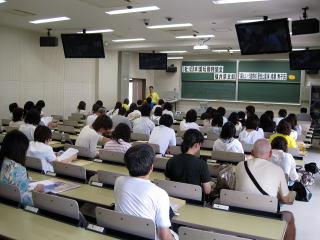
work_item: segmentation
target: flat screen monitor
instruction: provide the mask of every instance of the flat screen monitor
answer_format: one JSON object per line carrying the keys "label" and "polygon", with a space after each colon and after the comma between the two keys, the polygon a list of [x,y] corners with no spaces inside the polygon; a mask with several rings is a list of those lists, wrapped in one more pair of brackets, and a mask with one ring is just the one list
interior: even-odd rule
{"label": "flat screen monitor", "polygon": [[236,29],[239,45],[241,50],[241,54],[246,55],[255,54],[278,53],[286,53],[291,51],[292,49],[290,34],[289,29],[288,19],[278,19],[274,20],[261,21],[250,23],[236,24]]}
{"label": "flat screen monitor", "polygon": [[140,69],[151,70],[166,70],[167,68],[167,54],[153,53],[139,53],[139,67]]}
{"label": "flat screen monitor", "polygon": [[310,50],[296,51],[290,52],[289,56],[290,62],[290,69],[293,70],[319,70],[320,68],[320,49],[316,50]]}
{"label": "flat screen monitor", "polygon": [[97,33],[99,34],[61,34],[64,52],[66,58],[105,58],[104,46],[103,41],[103,37],[101,33]]}

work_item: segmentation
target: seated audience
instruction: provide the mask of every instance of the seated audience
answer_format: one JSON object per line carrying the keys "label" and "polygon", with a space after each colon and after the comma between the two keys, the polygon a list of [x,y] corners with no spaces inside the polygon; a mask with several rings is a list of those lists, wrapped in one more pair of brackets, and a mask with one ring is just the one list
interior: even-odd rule
{"label": "seated audience", "polygon": [[12,120],[13,121],[10,121],[9,125],[10,127],[19,128],[23,123],[24,125],[23,116],[24,110],[21,108],[18,107],[14,109],[12,115],[13,115]]}
{"label": "seated audience", "polygon": [[213,151],[222,151],[229,152],[244,153],[244,151],[242,145],[238,140],[234,138],[236,133],[236,130],[234,124],[230,122],[227,122],[227,123],[223,125],[222,130],[220,136],[220,138],[215,141],[213,145]]}
{"label": "seated audience", "polygon": [[152,110],[155,105],[155,104],[152,103],[152,99],[153,98],[149,97],[147,99],[146,97],[146,102],[149,106],[151,110]]}
{"label": "seated audience", "polygon": [[200,150],[201,145],[204,140],[203,136],[201,132],[195,129],[190,129],[185,132],[183,139],[183,142],[181,148],[182,153],[173,157],[168,161],[166,166],[165,175],[168,180],[196,185],[198,185],[202,187],[205,194],[210,194],[211,190],[211,180],[210,175],[208,169],[207,163],[195,156]]}
{"label": "seated audience", "polygon": [[185,131],[189,129],[195,129],[199,130],[200,129],[198,124],[196,123],[197,117],[197,113],[193,108],[186,113],[186,118],[181,121],[180,124],[180,131]]}
{"label": "seated audience", "polygon": [[37,124],[38,126],[40,122],[40,113],[35,109],[33,109],[28,111],[23,124],[20,125],[19,130],[26,135],[30,142],[34,140],[34,132],[36,128]]}
{"label": "seated audience", "polygon": [[18,104],[16,102],[14,103],[9,104],[9,111],[12,115],[14,110],[16,108],[18,108]]}
{"label": "seated audience", "polygon": [[[272,154],[271,147],[270,143],[265,139],[259,139],[254,145],[252,152],[254,159],[249,160],[241,162],[237,165],[236,172],[236,190],[252,194],[262,195],[267,195],[278,198],[280,202],[287,204],[290,203],[289,192],[286,179],[283,170],[278,166],[274,164],[269,160]],[[285,235],[284,239],[295,239],[295,231],[294,218],[292,212],[283,212],[284,219],[288,222],[288,226]],[[260,191],[249,176],[248,173],[249,170],[257,182],[260,186],[262,191]]]}
{"label": "seated audience", "polygon": [[242,124],[239,118],[239,116],[237,112],[232,112],[229,117],[228,120],[229,122],[233,123],[234,127],[235,125],[236,133],[237,131],[239,134],[242,129]]}
{"label": "seated audience", "polygon": [[265,113],[261,115],[260,120],[260,128],[262,128],[264,132],[269,132],[273,133],[274,132],[276,127],[276,123],[273,120],[274,116],[273,111],[266,111]]}
{"label": "seated audience", "polygon": [[126,116],[125,118],[126,110],[126,109],[122,107],[119,110],[117,115],[115,115],[111,116],[111,119],[113,123],[113,128],[115,128],[118,124],[122,123],[127,124],[127,125],[130,129],[131,131],[132,127],[131,124],[128,118]]}
{"label": "seated audience", "polygon": [[276,126],[278,125],[280,121],[284,119],[287,115],[287,110],[285,109],[280,109],[278,113],[278,117],[274,119],[274,120],[276,124]]}
{"label": "seated audience", "polygon": [[165,102],[163,106],[163,110],[162,114],[164,115],[165,114],[171,115],[174,120],[174,115],[172,111],[172,104],[167,102],[166,103]]}
{"label": "seated audience", "polygon": [[298,124],[297,119],[297,118],[296,114],[290,113],[285,119],[291,126],[291,132],[290,136],[294,138],[296,140],[298,136],[302,134],[302,127]]}
{"label": "seated audience", "polygon": [[299,180],[299,176],[296,170],[296,165],[295,161],[293,157],[290,153],[286,152],[288,151],[287,142],[285,138],[280,136],[276,137],[276,139],[275,137],[271,143],[272,149],[272,157],[271,155],[270,161],[281,167],[285,174],[287,180],[295,181]]}
{"label": "seated audience", "polygon": [[[52,133],[50,129],[48,127],[44,126],[39,126],[35,129],[34,136],[34,141],[31,141],[27,152],[27,156],[37,158],[41,160],[42,168],[42,170],[46,173],[47,171],[54,172],[54,170],[52,164],[53,161],[58,161],[57,156],[54,152],[52,147],[48,145],[51,139]],[[76,154],[68,158],[61,160],[62,162],[66,162],[68,163],[72,161],[77,159],[77,155]]]}
{"label": "seated audience", "polygon": [[78,111],[77,112],[82,114],[86,114],[86,103],[84,101],[80,101],[77,108]]}
{"label": "seated audience", "polygon": [[282,120],[281,120],[277,126],[276,131],[277,133],[270,136],[270,142],[272,142],[274,138],[279,137],[277,136],[281,136],[283,137],[287,140],[288,146],[289,147],[293,148],[297,148],[297,145],[295,139],[294,139],[290,136],[291,132],[291,127],[289,123],[287,123],[284,119]]}
{"label": "seated audience", "polygon": [[92,114],[87,117],[86,121],[86,125],[92,125],[93,123],[100,114],[98,111],[100,107],[99,106],[99,105],[95,103],[94,105],[93,103],[92,110]]}
{"label": "seated audience", "polygon": [[158,238],[162,240],[175,240],[171,233],[170,228],[171,224],[169,216],[170,203],[168,195],[165,191],[154,184],[148,179],[153,170],[153,164],[155,155],[153,149],[148,145],[142,144],[131,147],[126,153],[124,159],[129,172],[130,176],[121,176],[116,179],[114,188],[115,204],[115,211],[144,218],[151,219],[155,224]]}
{"label": "seated audience", "polygon": [[306,107],[305,109],[304,107],[300,109],[300,114],[297,114],[297,120],[300,121],[310,121],[311,123],[312,119],[311,116],[306,112],[308,111]]}
{"label": "seated audience", "polygon": [[161,154],[165,154],[169,146],[176,146],[176,137],[175,132],[171,127],[173,123],[173,119],[170,115],[164,114],[166,115],[162,115],[159,122],[160,126],[158,126],[153,129],[149,139],[149,143],[156,144],[160,145],[159,146],[159,150]]}
{"label": "seated audience", "polygon": [[162,115],[162,111],[163,111],[161,107],[157,107],[151,117],[151,120],[157,125],[159,125],[159,121]]}
{"label": "seated audience", "polygon": [[130,122],[131,121],[132,121],[136,119],[141,117],[141,113],[139,109],[138,111],[138,107],[136,103],[131,103],[129,110],[126,115]]}
{"label": "seated audience", "polygon": [[125,108],[126,111],[130,110],[129,109],[129,99],[127,98],[125,98],[123,102],[122,107]]}
{"label": "seated audience", "polygon": [[[17,186],[20,192],[21,196],[21,204],[25,206],[29,205],[33,206],[32,195],[28,188],[29,186],[29,180],[25,166],[24,167],[26,154],[29,145],[29,141],[24,134],[17,130],[13,130],[6,135],[3,140],[0,152],[0,164],[1,168],[0,177],[0,182]],[[37,185],[34,191],[43,191],[43,185]]]}
{"label": "seated audience", "polygon": [[219,107],[217,110],[218,113],[222,116],[223,120],[223,126],[227,121],[228,123],[228,119],[225,117],[226,111],[227,110],[223,107]]}
{"label": "seated audience", "polygon": [[141,106],[142,106],[143,102],[140,98],[138,101],[137,99],[137,105],[139,111]]}
{"label": "seated audience", "polygon": [[245,112],[241,111],[238,112],[239,120],[241,122],[242,126],[242,128],[244,128],[246,123],[246,116]]}
{"label": "seated audience", "polygon": [[263,130],[258,128],[259,124],[259,120],[257,116],[255,115],[251,115],[247,118],[246,123],[246,128],[242,131],[240,132],[239,136],[239,140],[241,143],[248,144],[253,144],[259,139],[260,139],[264,138],[264,134]]}
{"label": "seated audience", "polygon": [[27,101],[24,105],[24,119],[26,116],[28,111],[34,109],[35,107],[35,106],[34,102],[30,101]]}
{"label": "seated audience", "polygon": [[115,107],[111,110],[107,112],[107,115],[110,116],[117,115],[119,110],[122,106],[122,103],[120,102],[116,102]]}
{"label": "seated audience", "polygon": [[148,104],[146,103],[141,106],[141,114],[142,116],[133,121],[133,132],[136,133],[146,134],[150,135],[152,131],[155,126],[155,124],[151,121],[150,116],[150,112],[151,110]]}
{"label": "seated audience", "polygon": [[75,145],[80,147],[84,147],[89,149],[91,154],[90,156],[91,158],[98,157],[97,145],[99,141],[103,146],[107,141],[111,140],[110,139],[103,137],[102,134],[109,134],[111,129],[112,129],[112,121],[109,117],[105,115],[101,115],[96,119],[92,125],[92,126],[87,125],[81,130],[79,135],[76,141]]}
{"label": "seated audience", "polygon": [[203,126],[206,127],[211,127],[211,124],[213,116],[216,111],[214,108],[210,107],[208,107],[206,111],[206,112],[201,115],[201,120],[203,120]]}
{"label": "seated audience", "polygon": [[163,99],[159,99],[158,102],[159,103],[152,108],[152,113],[154,113],[156,108],[159,107],[162,109],[164,105],[164,103],[165,103]]}
{"label": "seated audience", "polygon": [[211,123],[211,124],[213,128],[212,127],[212,132],[215,134],[220,135],[222,129],[223,123],[223,118],[217,111],[213,116]]}
{"label": "seated audience", "polygon": [[38,111],[40,114],[41,118],[45,116],[45,112],[44,114],[43,109],[45,106],[45,102],[43,100],[39,100],[36,104],[35,107]]}
{"label": "seated audience", "polygon": [[116,127],[112,133],[112,136],[110,141],[109,141],[104,145],[104,149],[110,151],[121,152],[125,153],[131,146],[130,141],[131,130],[127,124],[123,123],[119,123]]}
{"label": "seated audience", "polygon": [[97,100],[96,103],[99,107],[100,108],[104,108],[103,103],[101,100]]}
{"label": "seated audience", "polygon": [[251,116],[255,114],[255,107],[251,105],[248,105],[246,108],[246,112],[245,115],[246,113],[246,117],[247,119],[250,115]]}

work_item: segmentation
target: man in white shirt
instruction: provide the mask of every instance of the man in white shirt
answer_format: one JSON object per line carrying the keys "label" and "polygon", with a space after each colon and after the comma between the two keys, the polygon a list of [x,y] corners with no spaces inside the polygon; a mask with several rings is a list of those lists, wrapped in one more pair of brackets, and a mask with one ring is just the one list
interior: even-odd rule
{"label": "man in white shirt", "polygon": [[[249,176],[246,170],[245,163],[247,163],[247,167],[258,183],[263,190],[270,196],[277,197],[279,201],[286,204],[290,204],[289,192],[285,175],[282,169],[278,166],[274,164],[269,160],[272,155],[271,144],[267,139],[260,139],[255,142],[252,152],[254,159],[242,162],[237,165],[236,172],[236,190],[253,194],[261,195],[262,194],[255,184],[253,182]],[[287,232],[286,230],[285,239],[295,239],[295,231],[294,218],[292,212],[283,212],[284,217],[288,223]]]}
{"label": "man in white shirt", "polygon": [[115,201],[115,210],[119,212],[153,220],[156,226],[157,232],[157,237],[162,240],[174,240],[174,239],[169,228],[171,225],[169,214],[170,204],[168,194],[162,189],[158,187],[149,180],[150,175],[153,170],[153,164],[155,155],[153,149],[148,145],[142,144],[131,147],[126,153],[124,159],[129,172],[130,176],[122,176],[117,178],[114,189]]}
{"label": "man in white shirt", "polygon": [[146,134],[150,135],[155,125],[150,118],[150,110],[151,112],[150,106],[146,103],[141,106],[141,117],[133,121],[133,132],[135,133],[139,133]]}
{"label": "man in white shirt", "polygon": [[126,110],[124,107],[121,107],[118,112],[118,115],[115,115],[111,116],[111,119],[113,123],[113,129],[115,129],[120,123],[124,123],[124,124],[128,125],[131,131],[132,127],[131,124],[128,118],[126,116],[125,118]]}
{"label": "man in white shirt", "polygon": [[159,122],[160,126],[155,127],[152,132],[149,139],[149,143],[156,144],[160,145],[159,146],[159,150],[161,154],[165,154],[169,146],[176,146],[176,139],[175,132],[171,127],[173,123],[173,119],[170,115],[164,114],[166,115],[162,115]]}
{"label": "man in white shirt", "polygon": [[165,103],[163,99],[159,99],[157,106],[156,104],[152,109],[152,115],[154,113],[156,108],[158,107],[163,108],[164,104]]}
{"label": "man in white shirt", "polygon": [[91,126],[97,118],[99,116],[105,114],[105,108],[100,108],[98,104],[94,104],[92,108],[92,110],[93,114],[89,115],[86,120],[86,125],[87,125]]}

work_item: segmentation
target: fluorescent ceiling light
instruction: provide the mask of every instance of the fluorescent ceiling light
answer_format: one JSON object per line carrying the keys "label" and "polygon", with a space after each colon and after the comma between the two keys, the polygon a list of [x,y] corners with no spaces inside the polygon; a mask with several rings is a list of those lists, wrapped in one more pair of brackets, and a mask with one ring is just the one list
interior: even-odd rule
{"label": "fluorescent ceiling light", "polygon": [[159,10],[160,8],[156,6],[149,6],[145,7],[129,8],[124,9],[108,11],[106,13],[110,15],[124,14],[129,13],[143,12]]}
{"label": "fluorescent ceiling light", "polygon": [[217,53],[227,53],[230,51],[227,49],[215,49],[213,50],[212,51],[212,52]]}
{"label": "fluorescent ceiling light", "polygon": [[255,2],[266,1],[270,1],[268,0],[213,0],[215,1],[211,1],[215,4],[227,4],[240,3]]}
{"label": "fluorescent ceiling light", "polygon": [[237,23],[249,23],[261,21],[264,21],[263,17],[259,18],[248,19],[238,20]]}
{"label": "fluorescent ceiling light", "polygon": [[[101,33],[112,32],[115,30],[109,29],[103,29],[99,30],[86,30],[86,33],[89,33],[87,34],[92,33]],[[84,33],[82,31],[80,31],[82,32],[76,32],[80,34]]]}
{"label": "fluorescent ceiling light", "polygon": [[42,19],[30,21],[30,23],[37,24],[52,22],[62,21],[69,20],[71,19],[68,17],[54,17],[56,18],[52,18]]}
{"label": "fluorescent ceiling light", "polygon": [[299,51],[306,50],[305,48],[294,48],[291,50],[295,51]]}
{"label": "fluorescent ceiling light", "polygon": [[230,49],[229,52],[231,53],[240,52],[240,49]]}
{"label": "fluorescent ceiling light", "polygon": [[147,28],[151,29],[155,29],[170,28],[186,27],[189,27],[194,26],[190,23],[184,23],[180,24],[171,24],[159,25],[147,26]]}
{"label": "fluorescent ceiling light", "polygon": [[184,36],[177,36],[174,38],[181,39],[186,39],[201,38],[212,38],[216,36],[212,35],[194,35],[196,36],[192,35],[188,35]]}
{"label": "fluorescent ceiling light", "polygon": [[207,50],[209,48],[208,45],[196,45],[192,47],[194,48],[192,49],[197,50]]}
{"label": "fluorescent ceiling light", "polygon": [[143,41],[147,39],[143,38],[134,38],[132,39],[116,39],[111,41],[116,42],[128,42],[139,41]]}
{"label": "fluorescent ceiling light", "polygon": [[7,0],[0,0],[0,4],[3,3],[7,2],[5,1]]}
{"label": "fluorescent ceiling light", "polygon": [[167,51],[160,51],[160,53],[168,53],[166,54],[175,53],[187,53],[187,51],[185,50],[169,50]]}
{"label": "fluorescent ceiling light", "polygon": [[167,57],[168,60],[179,60],[185,58],[181,56],[182,57]]}

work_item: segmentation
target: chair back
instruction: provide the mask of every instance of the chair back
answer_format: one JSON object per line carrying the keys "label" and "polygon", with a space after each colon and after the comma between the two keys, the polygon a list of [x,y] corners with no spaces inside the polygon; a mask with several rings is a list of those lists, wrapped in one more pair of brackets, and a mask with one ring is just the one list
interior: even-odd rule
{"label": "chair back", "polygon": [[241,153],[230,152],[220,151],[212,151],[211,158],[214,160],[226,162],[230,162],[237,163],[245,160],[245,154]]}
{"label": "chair back", "polygon": [[59,132],[63,132],[72,134],[76,134],[76,130],[73,126],[59,125],[58,124],[57,129]]}
{"label": "chair back", "polygon": [[42,171],[42,163],[40,159],[32,157],[26,156],[25,165],[28,168],[40,171]]}
{"label": "chair back", "polygon": [[120,176],[127,176],[127,175],[119,173],[112,172],[108,171],[98,170],[97,173],[98,177],[98,181],[101,183],[108,185],[114,186],[116,179]]}
{"label": "chair back", "polygon": [[176,136],[179,137],[183,138],[185,131],[181,131],[180,128],[177,130]]}
{"label": "chair back", "polygon": [[203,142],[201,147],[203,148],[210,149],[212,150],[213,148],[214,140],[206,139],[205,138],[204,142]]}
{"label": "chair back", "polygon": [[[173,155],[178,155],[182,153],[181,148],[180,146],[170,146],[169,151],[170,149],[170,154]],[[194,156],[200,157],[200,151]]]}
{"label": "chair back", "polygon": [[230,235],[219,233],[190,228],[186,227],[180,227],[179,230],[179,239],[182,240],[193,240],[197,239],[206,240],[249,240],[248,238],[244,238]]}
{"label": "chair back", "polygon": [[154,222],[152,220],[138,217],[125,214],[121,213],[111,210],[99,207],[97,207],[95,211],[96,215],[97,224],[102,227],[113,230],[121,232],[148,239],[156,239],[156,230]]}
{"label": "chair back", "polygon": [[3,119],[1,120],[2,126],[9,126],[11,120],[9,119]]}
{"label": "chair back", "polygon": [[86,175],[86,171],[84,167],[62,162],[54,161],[52,165],[53,165],[54,171],[55,173],[60,175],[78,179],[83,181],[86,182],[87,180]]}
{"label": "chair back", "polygon": [[148,141],[150,136],[151,135],[139,133],[131,133],[131,140],[140,141]]}
{"label": "chair back", "polygon": [[64,146],[64,150],[66,150],[70,148],[73,148],[78,150],[78,154],[77,154],[78,156],[92,159],[96,156],[96,153],[91,152],[89,148],[82,147],[69,144],[65,144]]}
{"label": "chair back", "polygon": [[153,182],[155,184],[159,187],[165,190],[170,196],[184,199],[188,200],[201,201],[202,199],[202,189],[200,186],[191,184],[177,182],[166,180],[154,179]]}
{"label": "chair back", "polygon": [[74,127],[78,126],[78,121],[70,120],[64,120],[63,123],[63,125],[67,126],[71,126]]}
{"label": "chair back", "polygon": [[120,163],[124,163],[124,157],[125,153],[121,152],[110,151],[106,150],[101,150],[100,149],[99,154],[100,159],[108,161]]}
{"label": "chair back", "polygon": [[0,182],[0,198],[7,200],[8,200],[12,201],[16,203],[20,203],[21,201],[21,196],[19,188],[17,186],[9,184],[7,184]]}
{"label": "chair back", "polygon": [[278,209],[278,199],[275,197],[264,195],[249,194],[244,192],[237,191],[225,189],[222,189],[220,193],[220,200],[221,204],[229,206],[238,207],[242,208],[262,211],[274,213],[277,213]]}
{"label": "chair back", "polygon": [[207,134],[207,139],[210,140],[216,141],[220,136],[219,135],[215,133],[210,132],[208,133]]}
{"label": "chair back", "polygon": [[79,121],[85,118],[85,114],[79,113],[72,113],[71,115],[71,119],[78,121]]}
{"label": "chair back", "polygon": [[157,144],[155,144],[143,142],[135,141],[137,142],[133,142],[131,143],[132,145],[133,146],[141,144],[146,144],[150,146],[151,146],[155,153],[155,154],[160,153],[159,145]]}
{"label": "chair back", "polygon": [[6,133],[8,133],[12,131],[12,130],[16,130],[19,129],[15,127],[5,126],[4,129]]}
{"label": "chair back", "polygon": [[154,163],[153,166],[155,169],[159,169],[164,170],[166,169],[167,161],[168,163],[169,158],[161,157],[155,157]]}

